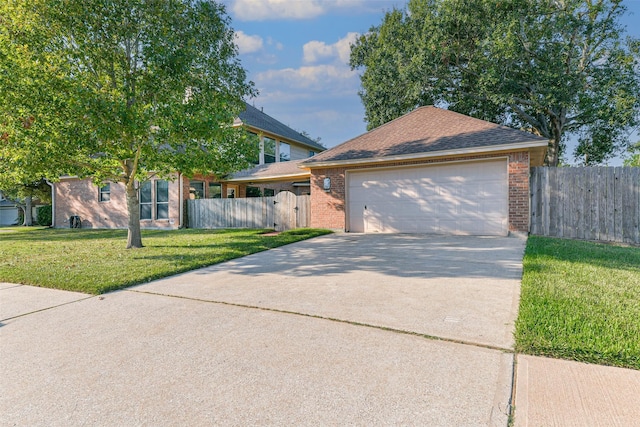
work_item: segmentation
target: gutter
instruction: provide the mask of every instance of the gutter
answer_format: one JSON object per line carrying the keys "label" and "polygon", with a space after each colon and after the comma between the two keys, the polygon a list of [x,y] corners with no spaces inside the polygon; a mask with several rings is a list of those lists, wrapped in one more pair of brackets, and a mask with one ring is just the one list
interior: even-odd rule
{"label": "gutter", "polygon": [[220,180],[220,182],[235,183],[269,182],[278,181],[287,181],[294,178],[310,178],[310,171],[307,170],[306,172],[302,172],[293,174],[277,175],[267,176],[261,177],[251,176],[234,178],[226,180]]}
{"label": "gutter", "polygon": [[183,228],[185,226],[183,225],[184,219],[184,209],[183,188],[183,174],[179,172],[179,180],[178,178],[179,186],[179,228]]}
{"label": "gutter", "polygon": [[457,149],[440,151],[416,153],[403,155],[374,157],[370,158],[358,159],[336,160],[300,163],[297,167],[310,169],[324,167],[335,167],[365,164],[377,164],[413,160],[419,160],[442,157],[447,157],[465,155],[470,155],[490,153],[496,153],[512,151],[522,151],[528,148],[546,147],[549,141],[538,141],[540,140],[522,143],[483,147]]}
{"label": "gutter", "polygon": [[56,219],[56,208],[55,189],[54,184],[48,180],[45,179],[45,182],[51,187],[51,191],[52,211],[52,220],[51,227],[55,229]]}

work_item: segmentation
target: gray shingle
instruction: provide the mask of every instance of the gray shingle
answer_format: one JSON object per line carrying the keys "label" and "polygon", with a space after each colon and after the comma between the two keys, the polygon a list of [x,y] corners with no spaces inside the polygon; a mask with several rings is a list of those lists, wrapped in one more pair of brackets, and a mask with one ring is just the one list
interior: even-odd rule
{"label": "gray shingle", "polygon": [[546,139],[527,132],[514,129],[432,106],[424,106],[368,132],[321,153],[303,163],[312,167],[314,163],[339,161],[360,160],[464,149],[470,149],[530,142],[548,143]]}
{"label": "gray shingle", "polygon": [[321,151],[326,149],[316,142],[294,130],[256,108],[247,103],[246,104],[246,110],[238,115],[240,119],[245,125],[252,126],[273,134],[281,136],[308,146]]}

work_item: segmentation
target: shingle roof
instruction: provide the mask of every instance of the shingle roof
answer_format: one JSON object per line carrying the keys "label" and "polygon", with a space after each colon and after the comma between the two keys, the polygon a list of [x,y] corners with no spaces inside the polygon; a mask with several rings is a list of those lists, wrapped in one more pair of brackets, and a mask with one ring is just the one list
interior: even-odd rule
{"label": "shingle roof", "polygon": [[286,177],[299,177],[303,178],[311,175],[309,169],[303,169],[299,168],[300,163],[308,159],[304,159],[302,160],[298,160],[282,162],[271,163],[259,165],[253,168],[243,170],[232,175],[227,181],[245,181],[275,179],[283,179]]}
{"label": "shingle roof", "polygon": [[246,106],[246,110],[239,114],[239,118],[243,124],[251,126],[273,134],[281,136],[308,146],[321,151],[326,149],[316,142],[294,130],[256,108],[245,102]]}
{"label": "shingle roof", "polygon": [[546,139],[529,133],[432,106],[424,106],[368,132],[312,157],[305,162],[303,166],[310,166],[319,163],[372,159],[397,156],[418,155],[422,153],[434,153],[439,151],[460,150],[471,150],[486,147],[524,143],[539,142],[541,146],[549,143]]}

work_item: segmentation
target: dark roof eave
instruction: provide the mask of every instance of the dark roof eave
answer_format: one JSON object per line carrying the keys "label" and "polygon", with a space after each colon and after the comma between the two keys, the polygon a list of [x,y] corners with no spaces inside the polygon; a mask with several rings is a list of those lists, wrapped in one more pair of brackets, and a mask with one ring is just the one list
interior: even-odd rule
{"label": "dark roof eave", "polygon": [[389,163],[387,162],[417,160],[432,158],[460,156],[468,156],[476,154],[483,154],[498,153],[518,151],[526,151],[537,148],[547,147],[548,141],[541,141],[537,139],[533,140],[517,143],[467,148],[414,153],[401,155],[373,157],[354,159],[346,159],[319,161],[314,161],[302,162],[298,167],[312,169],[314,168],[368,164]]}
{"label": "dark roof eave", "polygon": [[224,180],[220,180],[221,182],[232,183],[262,182],[281,181],[286,181],[303,178],[310,178],[310,170],[306,169],[299,173],[293,174],[276,174],[268,176],[245,176],[236,178],[232,178]]}

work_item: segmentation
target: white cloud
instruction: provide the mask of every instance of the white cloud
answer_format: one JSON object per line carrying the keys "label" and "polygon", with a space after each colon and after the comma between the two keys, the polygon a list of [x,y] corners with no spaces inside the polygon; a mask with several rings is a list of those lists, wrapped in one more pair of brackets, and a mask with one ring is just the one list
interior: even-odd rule
{"label": "white cloud", "polygon": [[303,46],[303,61],[306,63],[313,63],[317,62],[322,59],[331,57],[334,53],[332,47],[320,41],[310,41]]}
{"label": "white cloud", "polygon": [[320,41],[310,41],[303,46],[303,61],[307,64],[317,63],[325,59],[337,58],[341,64],[347,64],[350,56],[350,45],[355,42],[359,34],[354,32],[351,32],[334,44],[328,45],[324,42]]}
{"label": "white cloud", "polygon": [[235,33],[236,43],[240,54],[245,54],[259,52],[263,47],[263,40],[260,36],[254,35],[247,35],[242,31],[238,31]]}
{"label": "white cloud", "polygon": [[305,66],[298,68],[288,68],[277,70],[270,70],[260,73],[256,77],[256,83],[260,86],[274,86],[278,87],[283,86],[296,89],[324,92],[339,92],[347,88],[357,91],[359,82],[357,78],[357,72],[351,70],[347,67],[343,67],[334,65],[317,65],[315,66]]}
{"label": "white cloud", "polygon": [[259,21],[285,19],[311,19],[335,11],[356,14],[378,12],[402,5],[407,0],[282,0],[222,0],[226,3],[229,3],[235,19],[246,21]]}
{"label": "white cloud", "polygon": [[275,19],[308,19],[313,18],[325,13],[325,9],[318,0],[235,0],[232,6],[233,13],[237,19],[248,21],[259,21]]}
{"label": "white cloud", "polygon": [[267,44],[270,46],[275,46],[276,49],[280,51],[283,50],[284,46],[282,43],[277,41],[270,37],[268,37],[267,40]]}

